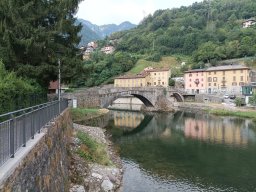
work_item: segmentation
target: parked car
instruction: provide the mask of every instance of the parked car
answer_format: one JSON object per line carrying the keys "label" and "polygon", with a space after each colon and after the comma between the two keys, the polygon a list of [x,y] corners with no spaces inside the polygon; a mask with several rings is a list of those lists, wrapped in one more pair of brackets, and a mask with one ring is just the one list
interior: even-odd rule
{"label": "parked car", "polygon": [[234,95],[229,95],[230,100],[231,99],[235,99],[237,97]]}
{"label": "parked car", "polygon": [[228,93],[227,95],[226,93],[223,97],[225,98],[223,99],[228,99],[229,97]]}

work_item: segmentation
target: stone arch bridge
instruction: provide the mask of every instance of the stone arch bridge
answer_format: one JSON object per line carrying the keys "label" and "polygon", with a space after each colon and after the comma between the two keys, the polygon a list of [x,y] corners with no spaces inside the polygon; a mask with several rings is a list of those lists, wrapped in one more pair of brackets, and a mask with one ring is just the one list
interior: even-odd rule
{"label": "stone arch bridge", "polygon": [[159,87],[137,87],[135,88],[120,88],[100,89],[99,91],[100,103],[100,107],[105,108],[112,104],[116,99],[127,96],[131,96],[131,95],[139,99],[143,102],[146,107],[155,107],[158,103],[160,100],[167,99],[167,101],[172,102],[182,102],[184,101],[183,92],[176,89],[167,88]]}

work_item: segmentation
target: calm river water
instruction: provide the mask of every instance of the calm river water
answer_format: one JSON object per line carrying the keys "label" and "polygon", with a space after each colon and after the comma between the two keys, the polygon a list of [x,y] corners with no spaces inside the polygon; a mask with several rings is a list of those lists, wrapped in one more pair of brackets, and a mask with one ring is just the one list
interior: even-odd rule
{"label": "calm river water", "polygon": [[147,114],[135,112],[111,111],[111,119],[106,128],[112,133],[114,142],[120,147],[120,151],[125,171],[124,174],[124,192],[168,192],[217,191],[240,192],[247,191],[249,192],[256,191],[256,123],[248,119],[243,119],[231,117],[220,117],[182,112],[177,112],[174,114]]}

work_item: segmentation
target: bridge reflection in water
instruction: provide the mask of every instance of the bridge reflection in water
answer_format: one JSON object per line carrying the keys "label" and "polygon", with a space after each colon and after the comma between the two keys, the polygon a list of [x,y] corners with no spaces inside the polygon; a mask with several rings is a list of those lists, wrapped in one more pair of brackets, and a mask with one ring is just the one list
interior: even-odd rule
{"label": "bridge reflection in water", "polygon": [[[250,128],[251,124],[251,120],[244,119],[240,120],[238,118],[228,117],[223,118],[200,114],[192,114],[181,112],[165,114],[151,114],[138,112],[116,111],[111,111],[114,122],[114,126],[123,131],[123,135],[122,140],[126,137],[130,137],[131,140],[142,139],[140,138],[164,137],[170,137],[172,131],[179,131],[183,132],[184,137],[192,139],[200,140],[215,143],[219,143],[231,145],[244,145],[248,144],[249,140],[255,140],[256,135]],[[128,138],[124,140],[128,141]]]}

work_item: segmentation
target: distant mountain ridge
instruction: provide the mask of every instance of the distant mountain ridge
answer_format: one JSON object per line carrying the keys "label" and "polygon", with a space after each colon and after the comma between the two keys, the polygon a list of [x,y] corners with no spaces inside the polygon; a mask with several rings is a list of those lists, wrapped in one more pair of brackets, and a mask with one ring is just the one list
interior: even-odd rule
{"label": "distant mountain ridge", "polygon": [[131,29],[136,27],[136,25],[131,23],[128,21],[126,21],[118,25],[114,24],[108,24],[99,26],[95,24],[93,24],[89,21],[82,19],[77,19],[77,23],[81,23],[83,27],[80,33],[81,37],[81,41],[79,45],[80,46],[87,44],[88,42],[98,40],[103,39],[107,36],[111,35],[112,33],[122,31]]}

